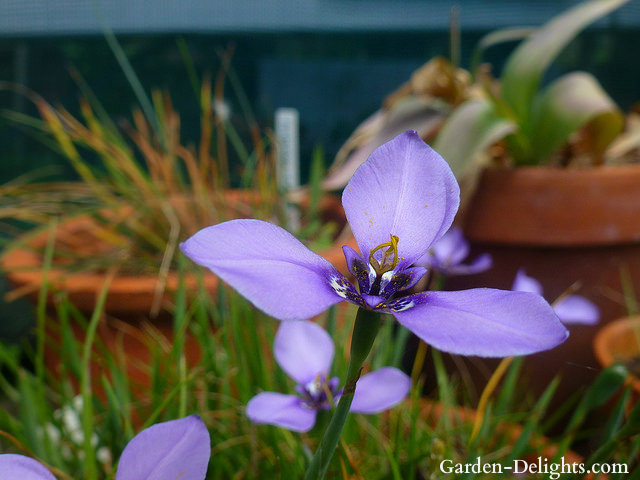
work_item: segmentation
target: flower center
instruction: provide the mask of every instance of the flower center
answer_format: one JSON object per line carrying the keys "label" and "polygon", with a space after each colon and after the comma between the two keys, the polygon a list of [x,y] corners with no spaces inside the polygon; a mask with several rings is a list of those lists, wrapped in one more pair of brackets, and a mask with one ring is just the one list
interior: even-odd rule
{"label": "flower center", "polygon": [[298,392],[302,397],[303,405],[311,409],[329,409],[334,402],[335,395],[339,395],[338,386],[339,379],[335,378],[329,379],[325,374],[318,374],[314,380],[304,385],[300,385],[296,388]]}
{"label": "flower center", "polygon": [[[369,257],[369,262],[379,279],[385,273],[393,270],[398,262],[398,244],[399,238],[394,235],[390,235],[390,241],[380,244],[371,251]],[[378,261],[375,257],[375,253],[380,250],[383,250],[382,260]]]}

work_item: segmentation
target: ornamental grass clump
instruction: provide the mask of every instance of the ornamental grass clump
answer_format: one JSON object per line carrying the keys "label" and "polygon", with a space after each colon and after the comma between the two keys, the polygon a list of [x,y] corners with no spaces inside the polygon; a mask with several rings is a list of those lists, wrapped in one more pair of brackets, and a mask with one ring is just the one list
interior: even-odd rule
{"label": "ornamental grass clump", "polygon": [[490,289],[476,289],[454,292],[409,292],[427,272],[427,268],[413,265],[449,230],[459,206],[459,187],[447,163],[412,131],[407,131],[375,150],[366,162],[359,167],[344,190],[342,202],[360,252],[347,247],[343,249],[349,270],[356,280],[356,286],[323,258],[312,252],[284,229],[259,219],[233,220],[203,229],[181,245],[182,251],[194,261],[209,268],[264,312],[280,320],[294,321],[311,317],[344,300],[359,306],[351,338],[350,359],[345,385],[331,420],[306,474],[306,479],[323,479],[338,442],[353,400],[362,366],[372,347],[381,324],[378,314],[390,314],[402,325],[435,348],[457,354],[497,357],[528,354],[552,348],[565,340],[569,334],[548,303],[537,294]]}
{"label": "ornamental grass clump", "polygon": [[[132,121],[115,122],[94,97],[88,94],[80,100],[80,117],[61,106],[53,106],[37,94],[22,87],[4,84],[0,87],[13,89],[27,96],[38,109],[41,118],[33,118],[12,112],[4,112],[5,116],[18,125],[24,126],[61,154],[77,175],[78,181],[60,183],[22,178],[0,187],[0,220],[23,220],[27,225],[37,227],[48,225],[53,217],[60,223],[79,215],[89,216],[91,221],[85,228],[84,235],[90,237],[81,246],[60,241],[56,253],[59,262],[71,271],[103,271],[115,264],[123,273],[163,273],[177,266],[177,244],[198,230],[198,225],[243,217],[273,218],[277,216],[277,193],[273,171],[274,151],[271,136],[262,131],[252,116],[246,114],[248,138],[242,138],[227,115],[222,115],[214,106],[224,100],[225,70],[221,70],[213,86],[210,79],[204,78],[197,93],[200,127],[199,138],[195,144],[181,137],[181,115],[174,109],[169,92],[156,91],[132,112]],[[233,186],[251,190],[249,194],[228,193]]]}
{"label": "ornamental grass clump", "polygon": [[[409,81],[387,97],[382,108],[364,121],[343,145],[325,183],[327,189],[341,188],[356,169],[376,147],[408,128],[414,128],[446,159],[458,179],[472,180],[478,169],[489,164],[512,167],[543,165],[562,167],[589,166],[637,162],[640,144],[637,112],[631,112],[625,117],[594,75],[583,71],[570,72],[546,84],[544,77],[558,56],[585,28],[626,4],[630,0],[591,0],[579,3],[538,28],[511,27],[489,33],[478,42],[468,71],[442,58],[434,58],[414,73]],[[492,77],[491,65],[480,65],[483,53],[492,46],[517,40],[521,42],[507,58],[504,67],[497,78]]]}

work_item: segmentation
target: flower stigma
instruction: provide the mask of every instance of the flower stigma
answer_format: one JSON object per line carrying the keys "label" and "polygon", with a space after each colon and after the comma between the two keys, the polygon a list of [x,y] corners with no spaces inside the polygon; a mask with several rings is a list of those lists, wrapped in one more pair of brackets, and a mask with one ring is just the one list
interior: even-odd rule
{"label": "flower stigma", "polygon": [[[393,270],[398,262],[398,244],[399,238],[394,235],[390,235],[390,241],[380,244],[371,251],[369,257],[369,262],[378,277],[380,277],[385,273]],[[374,254],[379,250],[386,249],[380,262],[375,258]],[[390,262],[390,260],[393,255],[393,258]]]}

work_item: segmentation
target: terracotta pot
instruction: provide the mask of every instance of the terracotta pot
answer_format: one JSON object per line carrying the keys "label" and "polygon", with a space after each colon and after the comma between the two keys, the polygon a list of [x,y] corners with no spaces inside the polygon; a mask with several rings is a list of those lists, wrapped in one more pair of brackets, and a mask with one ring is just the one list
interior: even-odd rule
{"label": "terracotta pot", "polygon": [[[103,401],[108,401],[102,382],[102,375],[110,375],[103,353],[104,349],[108,350],[127,377],[131,391],[137,401],[141,401],[149,395],[152,379],[152,369],[154,352],[158,351],[165,354],[169,352],[174,338],[173,324],[165,318],[153,322],[129,323],[105,316],[101,319],[96,332],[96,339],[93,345],[89,366],[91,375],[92,392]],[[62,340],[59,322],[48,322],[45,327],[47,341],[45,348],[45,363],[50,372],[57,378],[62,378]],[[202,354],[198,341],[188,330],[185,334],[183,353],[187,366],[193,367],[200,361]],[[77,345],[83,345],[87,334],[86,329],[75,323],[70,326]],[[79,378],[71,378],[79,393]]]}
{"label": "terracotta pot", "polygon": [[[156,275],[140,275],[120,274],[115,277],[110,285],[105,307],[105,312],[120,318],[148,316],[153,304],[158,280]],[[42,258],[40,253],[47,241],[49,233],[43,232],[30,238],[27,242],[27,247],[13,249],[2,257],[1,264],[14,288],[24,290],[32,299],[36,300],[42,283]],[[72,272],[60,265],[54,264],[48,275],[55,290],[65,291],[69,299],[77,308],[86,313],[92,312],[98,295],[105,282],[105,275],[101,272],[80,271]],[[74,242],[71,245],[91,245],[95,252],[95,244],[101,242],[94,232],[95,222],[89,217],[79,217],[59,224],[56,234],[56,241]],[[324,196],[320,204],[322,221],[335,221],[341,229],[346,225],[346,217],[338,199],[331,196]],[[335,265],[341,272],[347,273],[347,268],[342,249],[343,243],[355,247],[355,241],[352,235],[345,239],[340,239],[330,247],[318,253]],[[168,302],[173,298],[179,283],[178,273],[171,270],[166,280],[163,302]],[[207,272],[203,277],[205,287],[211,292],[215,292],[219,283],[218,277]],[[185,275],[185,282],[188,289],[196,289],[198,284],[196,275]],[[231,192],[234,199],[249,203],[255,200],[256,195],[247,195],[244,191],[238,199],[237,192]]]}
{"label": "terracotta pot", "polygon": [[[173,336],[172,319],[166,314],[154,317],[153,324],[149,324],[149,314],[154,302],[157,280],[156,275],[132,275],[122,274],[115,276],[110,285],[105,306],[105,315],[99,324],[97,335],[104,347],[122,358],[128,376],[136,393],[143,395],[150,384],[149,368],[154,345],[149,342],[171,343]],[[14,288],[23,289],[32,299],[36,300],[43,283],[41,253],[48,240],[49,232],[42,232],[28,239],[24,248],[14,249],[2,257],[2,266]],[[72,272],[62,264],[54,264],[49,273],[49,278],[53,285],[53,290],[64,291],[71,302],[88,316],[93,312],[97,298],[106,281],[106,274],[99,272]],[[95,232],[96,222],[90,217],[79,217],[60,224],[56,232],[56,240],[74,248],[77,254],[100,255],[101,243]],[[321,220],[337,222],[340,231],[346,224],[346,217],[338,198],[327,196],[322,198],[320,204]],[[347,269],[342,249],[342,243],[355,247],[355,241],[352,235],[343,242],[340,238],[329,248],[319,252],[345,274]],[[47,350],[47,363],[56,375],[61,361],[59,350],[54,346],[61,341],[55,330],[57,325],[47,325],[47,333],[51,341]],[[193,366],[199,361],[201,353],[196,340],[187,331],[185,341],[185,353],[188,366]],[[227,200],[238,201],[243,208],[261,199],[257,192],[231,191],[226,193]],[[179,285],[178,273],[173,271],[168,274],[162,302],[171,302]],[[92,358],[91,369],[96,391],[102,391],[99,379],[103,370],[98,349]],[[219,282],[219,278],[210,273],[204,273],[203,278],[205,288],[212,293],[216,292]],[[187,290],[197,291],[198,283],[197,275],[187,274],[184,278]],[[86,332],[78,327],[73,330],[77,340],[82,343]],[[178,199],[172,199],[175,208],[188,208],[188,204]],[[48,302],[53,305],[54,298],[50,295]],[[156,333],[152,336],[148,335],[150,328]],[[127,320],[122,322],[114,319]]]}
{"label": "terracotta pot", "polygon": [[[523,268],[543,285],[545,298],[551,302],[572,286],[578,286],[576,293],[586,297],[597,304],[601,312],[601,325],[626,314],[620,277],[623,267],[631,273],[637,295],[640,299],[640,165],[583,169],[561,169],[542,167],[530,167],[514,169],[486,169],[482,174],[475,194],[464,213],[464,231],[471,243],[471,256],[486,252],[493,256],[494,268],[476,276],[451,278],[447,283],[447,289],[455,290],[480,286],[510,289],[518,269]],[[591,349],[593,338],[599,327],[574,325],[569,327],[571,334],[566,342],[553,350],[530,356],[522,373],[530,378],[538,395],[559,372],[564,376],[555,399],[561,401],[592,381],[598,374],[598,365]],[[491,367],[485,370],[488,374],[497,363],[479,362]]]}
{"label": "terracotta pot", "polygon": [[[628,317],[613,321],[600,330],[595,337],[593,345],[595,355],[602,366],[606,367],[618,363],[627,364],[634,359],[640,368],[640,317]],[[634,375],[630,375],[628,381],[632,386],[636,393],[636,398],[640,396],[640,377]]]}

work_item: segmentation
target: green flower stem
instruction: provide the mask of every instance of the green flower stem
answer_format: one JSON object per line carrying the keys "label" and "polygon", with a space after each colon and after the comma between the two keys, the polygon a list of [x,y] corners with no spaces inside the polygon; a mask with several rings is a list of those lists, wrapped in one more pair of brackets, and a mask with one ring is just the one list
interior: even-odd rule
{"label": "green flower stem", "polygon": [[356,386],[363,364],[371,349],[381,324],[378,314],[372,311],[360,308],[357,314],[352,335],[350,354],[350,362],[348,367],[347,378],[344,389],[334,413],[308,469],[304,478],[306,480],[322,480],[326,473],[328,466],[337,446],[349,412]]}

